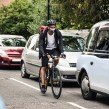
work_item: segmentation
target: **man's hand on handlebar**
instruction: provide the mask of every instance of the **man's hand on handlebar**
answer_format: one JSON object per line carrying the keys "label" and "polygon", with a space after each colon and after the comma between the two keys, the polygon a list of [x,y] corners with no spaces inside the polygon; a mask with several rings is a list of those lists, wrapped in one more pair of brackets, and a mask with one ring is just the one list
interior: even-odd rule
{"label": "man's hand on handlebar", "polygon": [[67,56],[63,53],[61,53],[61,57],[65,59],[66,57]]}
{"label": "man's hand on handlebar", "polygon": [[47,56],[49,60],[51,57],[48,53]]}

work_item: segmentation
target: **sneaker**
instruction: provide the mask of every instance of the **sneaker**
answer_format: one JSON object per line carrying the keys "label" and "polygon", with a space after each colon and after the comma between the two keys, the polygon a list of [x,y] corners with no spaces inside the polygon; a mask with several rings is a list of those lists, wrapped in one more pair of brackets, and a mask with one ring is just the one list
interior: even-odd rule
{"label": "sneaker", "polygon": [[41,91],[44,95],[46,91],[45,86],[46,85],[42,85]]}

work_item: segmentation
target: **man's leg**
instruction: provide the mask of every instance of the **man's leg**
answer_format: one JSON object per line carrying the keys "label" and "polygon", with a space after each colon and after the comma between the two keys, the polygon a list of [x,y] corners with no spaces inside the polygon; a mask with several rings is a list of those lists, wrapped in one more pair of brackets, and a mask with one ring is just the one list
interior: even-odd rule
{"label": "man's leg", "polygon": [[59,60],[58,56],[59,58],[59,52],[56,48],[55,50],[54,48],[53,55],[58,57],[54,59],[55,65],[56,66],[58,64]]}
{"label": "man's leg", "polygon": [[45,85],[45,79],[46,67],[42,67],[41,70],[41,77],[42,85]]}
{"label": "man's leg", "polygon": [[55,66],[58,64],[59,60],[59,58],[55,58],[54,60],[55,64]]}
{"label": "man's leg", "polygon": [[48,64],[48,60],[47,56],[43,57],[42,56],[42,61],[41,74],[42,87],[41,91],[44,95],[46,91],[45,86],[45,77],[46,69]]}

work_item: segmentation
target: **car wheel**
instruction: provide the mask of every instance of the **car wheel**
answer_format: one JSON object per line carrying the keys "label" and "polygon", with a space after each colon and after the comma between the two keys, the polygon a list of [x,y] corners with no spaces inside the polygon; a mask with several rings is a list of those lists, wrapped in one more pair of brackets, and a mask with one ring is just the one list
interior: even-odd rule
{"label": "car wheel", "polygon": [[24,78],[29,78],[30,76],[30,74],[27,74],[26,70],[25,65],[23,62],[21,65],[21,77]]}
{"label": "car wheel", "polygon": [[89,78],[88,77],[86,73],[83,73],[81,80],[81,90],[83,98],[87,100],[92,100],[96,98],[96,94],[98,93],[92,91],[90,88]]}

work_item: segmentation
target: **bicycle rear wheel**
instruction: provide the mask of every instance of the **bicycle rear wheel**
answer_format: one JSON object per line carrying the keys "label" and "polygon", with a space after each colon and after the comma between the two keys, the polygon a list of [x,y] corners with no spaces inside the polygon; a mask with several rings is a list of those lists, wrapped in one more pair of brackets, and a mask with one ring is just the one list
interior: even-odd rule
{"label": "bicycle rear wheel", "polygon": [[60,96],[62,91],[62,82],[61,75],[58,69],[56,68],[55,67],[54,71],[51,76],[51,86],[53,95],[57,100]]}

